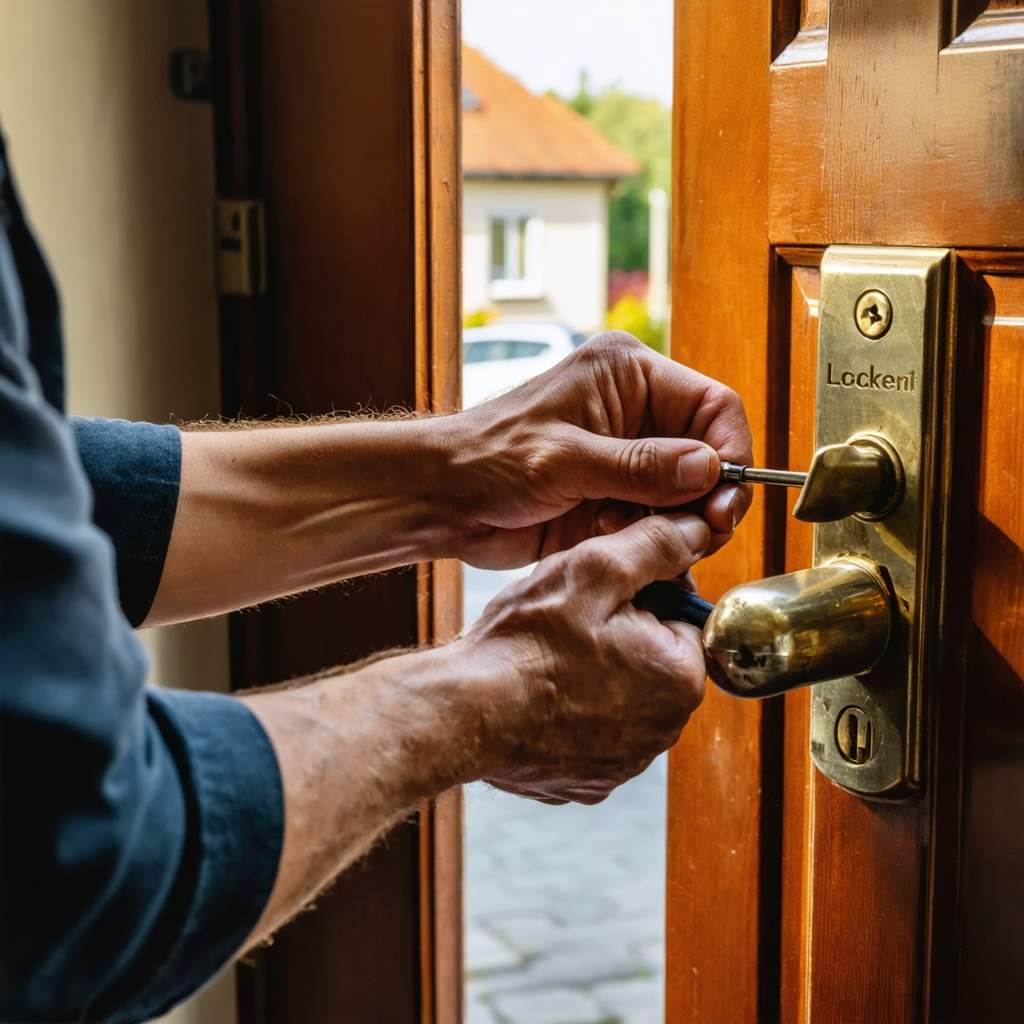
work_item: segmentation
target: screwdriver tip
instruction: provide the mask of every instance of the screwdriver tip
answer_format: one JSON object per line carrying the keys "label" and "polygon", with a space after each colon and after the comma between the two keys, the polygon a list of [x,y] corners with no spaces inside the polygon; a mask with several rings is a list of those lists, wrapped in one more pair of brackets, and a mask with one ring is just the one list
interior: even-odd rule
{"label": "screwdriver tip", "polygon": [[744,481],[744,474],[747,467],[726,461],[722,461],[720,483],[730,482],[739,483]]}

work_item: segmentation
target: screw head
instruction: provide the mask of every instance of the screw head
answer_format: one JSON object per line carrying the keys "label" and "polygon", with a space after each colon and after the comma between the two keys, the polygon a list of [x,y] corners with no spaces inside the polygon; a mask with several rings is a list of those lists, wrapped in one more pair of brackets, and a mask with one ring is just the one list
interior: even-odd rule
{"label": "screw head", "polygon": [[862,335],[871,340],[876,340],[882,337],[888,330],[892,322],[892,304],[888,297],[879,290],[873,289],[865,292],[858,299],[855,308],[855,322]]}

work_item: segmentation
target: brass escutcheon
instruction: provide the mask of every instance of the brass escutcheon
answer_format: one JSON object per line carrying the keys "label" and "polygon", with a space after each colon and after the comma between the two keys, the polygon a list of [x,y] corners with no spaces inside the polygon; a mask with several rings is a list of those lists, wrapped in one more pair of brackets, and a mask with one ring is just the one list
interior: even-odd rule
{"label": "brass escutcheon", "polygon": [[[891,247],[831,246],[821,264],[815,442],[816,457],[796,511],[801,518],[815,520],[814,565],[823,568],[849,556],[880,567],[892,592],[893,627],[884,656],[866,672],[845,671],[812,688],[810,746],[815,766],[834,783],[864,797],[902,801],[918,796],[923,778],[925,681],[929,678],[938,625],[934,610],[942,559],[940,449],[943,403],[948,397],[943,389],[950,257],[949,250]],[[856,633],[862,625],[847,619],[849,633]]]}

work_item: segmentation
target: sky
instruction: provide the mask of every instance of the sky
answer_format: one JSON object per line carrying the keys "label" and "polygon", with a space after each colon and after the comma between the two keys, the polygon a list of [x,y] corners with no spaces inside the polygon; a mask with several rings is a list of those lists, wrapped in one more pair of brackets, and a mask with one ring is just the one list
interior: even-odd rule
{"label": "sky", "polygon": [[673,0],[462,0],[463,37],[467,43],[479,49],[535,92],[553,89],[561,95],[575,94],[580,68],[587,68],[594,89],[617,83],[630,92],[661,99],[666,105],[671,104]]}

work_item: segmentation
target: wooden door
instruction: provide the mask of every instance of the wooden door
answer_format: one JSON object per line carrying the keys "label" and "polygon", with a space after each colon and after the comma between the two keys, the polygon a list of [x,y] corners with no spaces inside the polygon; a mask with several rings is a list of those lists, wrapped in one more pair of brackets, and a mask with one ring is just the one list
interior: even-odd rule
{"label": "wooden door", "polygon": [[[677,0],[673,355],[736,387],[747,403],[762,464],[806,469],[813,443],[819,266],[823,249],[833,243],[938,246],[955,249],[953,319],[948,357],[937,369],[947,406],[943,422],[945,488],[955,542],[943,600],[942,668],[928,683],[927,775],[921,798],[905,806],[869,802],[834,787],[810,766],[807,690],[763,703],[743,703],[712,691],[672,757],[669,802],[667,1021],[770,1022],[1019,1021],[1024,1003],[1024,378],[1024,4],[1004,0]],[[732,545],[701,569],[698,582],[711,598],[735,583],[810,565],[811,529],[789,518],[785,495],[761,493]]]}
{"label": "wooden door", "polygon": [[[458,406],[461,376],[459,33],[457,0],[210,0],[211,38],[216,100],[217,183],[220,197],[263,202],[267,228],[266,292],[249,297],[222,297],[220,307],[223,408],[228,416],[316,415],[364,408],[450,411]],[[461,797],[453,791],[402,825],[239,969],[239,1020],[248,1024],[355,1022],[362,1024],[456,1024],[461,1008]],[[446,639],[458,632],[462,606],[458,568],[443,564],[361,581],[231,617],[232,683],[237,687],[259,685],[343,664],[389,647]]]}

